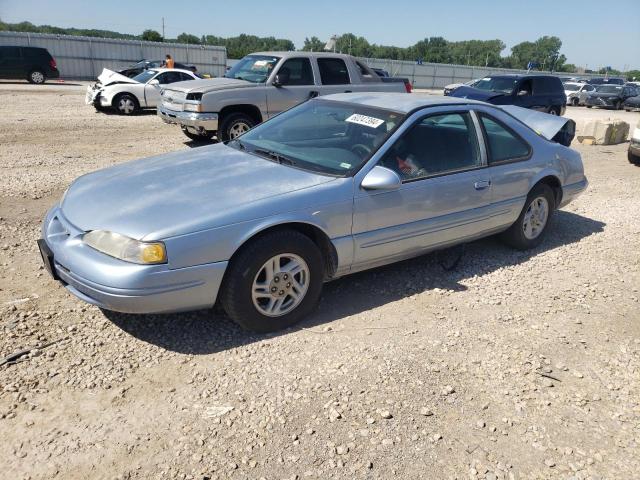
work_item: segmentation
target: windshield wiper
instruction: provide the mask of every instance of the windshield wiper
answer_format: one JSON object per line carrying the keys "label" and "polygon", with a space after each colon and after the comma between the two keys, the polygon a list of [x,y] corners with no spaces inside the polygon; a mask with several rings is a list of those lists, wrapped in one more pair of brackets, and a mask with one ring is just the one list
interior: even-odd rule
{"label": "windshield wiper", "polygon": [[237,144],[240,150],[246,150],[246,147],[242,141],[238,138],[237,138],[233,140],[229,143],[233,143]]}
{"label": "windshield wiper", "polygon": [[271,160],[273,160],[280,164],[295,165],[295,161],[290,158],[283,155],[277,152],[263,149],[253,149],[253,153],[263,156]]}

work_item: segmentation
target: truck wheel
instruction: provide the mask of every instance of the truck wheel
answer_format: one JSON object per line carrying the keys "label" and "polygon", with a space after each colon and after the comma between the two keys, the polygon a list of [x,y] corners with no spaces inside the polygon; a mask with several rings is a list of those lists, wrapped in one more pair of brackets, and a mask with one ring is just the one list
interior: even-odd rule
{"label": "truck wheel", "polygon": [[236,112],[224,116],[219,126],[218,133],[218,137],[220,141],[225,142],[234,139],[249,130],[255,125],[255,121],[248,115],[240,112]]}
{"label": "truck wheel", "polygon": [[113,101],[113,106],[119,114],[124,115],[132,115],[138,112],[140,108],[137,99],[132,95],[125,93],[117,96]]}
{"label": "truck wheel", "polygon": [[245,329],[263,333],[279,330],[290,326],[300,321],[312,312],[319,300],[323,284],[324,269],[322,255],[315,243],[307,236],[292,230],[281,230],[267,233],[246,245],[232,259],[227,270],[221,292],[221,302],[228,315],[237,323]]}
{"label": "truck wheel", "polygon": [[203,134],[190,132],[187,127],[182,126],[181,129],[185,136],[194,141],[199,142],[210,141],[214,135],[216,131],[204,131],[207,132]]}
{"label": "truck wheel", "polygon": [[37,70],[37,69],[30,72],[27,79],[28,79],[29,83],[36,84],[44,84],[46,79],[46,77],[44,73],[40,70]]}

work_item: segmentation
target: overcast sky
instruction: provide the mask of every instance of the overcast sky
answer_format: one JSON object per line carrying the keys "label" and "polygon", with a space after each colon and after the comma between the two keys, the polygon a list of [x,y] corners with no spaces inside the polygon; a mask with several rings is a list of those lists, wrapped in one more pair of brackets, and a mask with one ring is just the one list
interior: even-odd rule
{"label": "overcast sky", "polygon": [[243,33],[292,39],[298,48],[302,46],[305,37],[316,36],[325,41],[333,34],[350,32],[363,36],[373,43],[406,47],[426,37],[441,36],[451,41],[474,39],[502,39],[508,47],[502,54],[507,55],[511,46],[523,41],[532,41],[543,35],[556,35],[564,42],[561,52],[567,56],[568,62],[594,69],[607,66],[619,69],[640,69],[640,0],[577,0],[573,1],[529,0],[458,0],[446,1],[334,0],[261,0],[228,1],[112,0],[95,1],[79,0],[0,0],[0,18],[7,22],[29,21],[36,24],[49,24],[64,27],[97,28],[137,34],[148,28],[160,31],[164,15],[166,36],[174,37],[183,32],[201,35],[233,36]]}

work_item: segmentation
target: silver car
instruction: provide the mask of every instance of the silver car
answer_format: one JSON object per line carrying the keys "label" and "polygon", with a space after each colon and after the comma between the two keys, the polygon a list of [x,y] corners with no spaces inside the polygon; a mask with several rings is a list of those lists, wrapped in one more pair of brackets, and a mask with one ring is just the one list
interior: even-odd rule
{"label": "silver car", "polygon": [[[317,303],[325,281],[500,232],[505,241],[519,250],[535,247],[544,239],[553,211],[567,204],[588,186],[578,152],[549,140],[564,120],[541,113],[455,98],[384,93],[350,93],[316,98],[285,112],[229,142],[126,163],[79,177],[45,217],[39,244],[46,268],[78,298],[107,310],[135,313],[170,312],[207,308],[219,300],[231,318],[247,329],[264,332],[284,328],[309,315]],[[518,118],[520,112],[535,131]]]}

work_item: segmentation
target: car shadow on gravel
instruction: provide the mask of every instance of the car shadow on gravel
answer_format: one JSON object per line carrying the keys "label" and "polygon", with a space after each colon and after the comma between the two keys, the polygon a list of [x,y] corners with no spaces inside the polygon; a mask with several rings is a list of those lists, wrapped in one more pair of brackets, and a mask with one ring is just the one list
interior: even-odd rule
{"label": "car shadow on gravel", "polygon": [[[422,256],[387,266],[350,275],[326,284],[319,307],[315,313],[295,327],[271,334],[263,335],[246,332],[230,320],[219,307],[213,309],[179,314],[157,315],[130,315],[104,311],[105,316],[125,332],[141,340],[175,352],[197,355],[210,354],[286,334],[296,330],[313,328],[393,302],[409,296],[437,288],[462,292],[467,289],[460,281],[477,276],[481,276],[502,268],[523,263],[541,253],[578,242],[588,236],[602,232],[605,224],[570,212],[560,211],[555,217],[545,241],[535,249],[523,252],[514,250],[504,245],[494,236],[459,247]],[[454,269],[447,270],[461,255],[460,261]]]}

